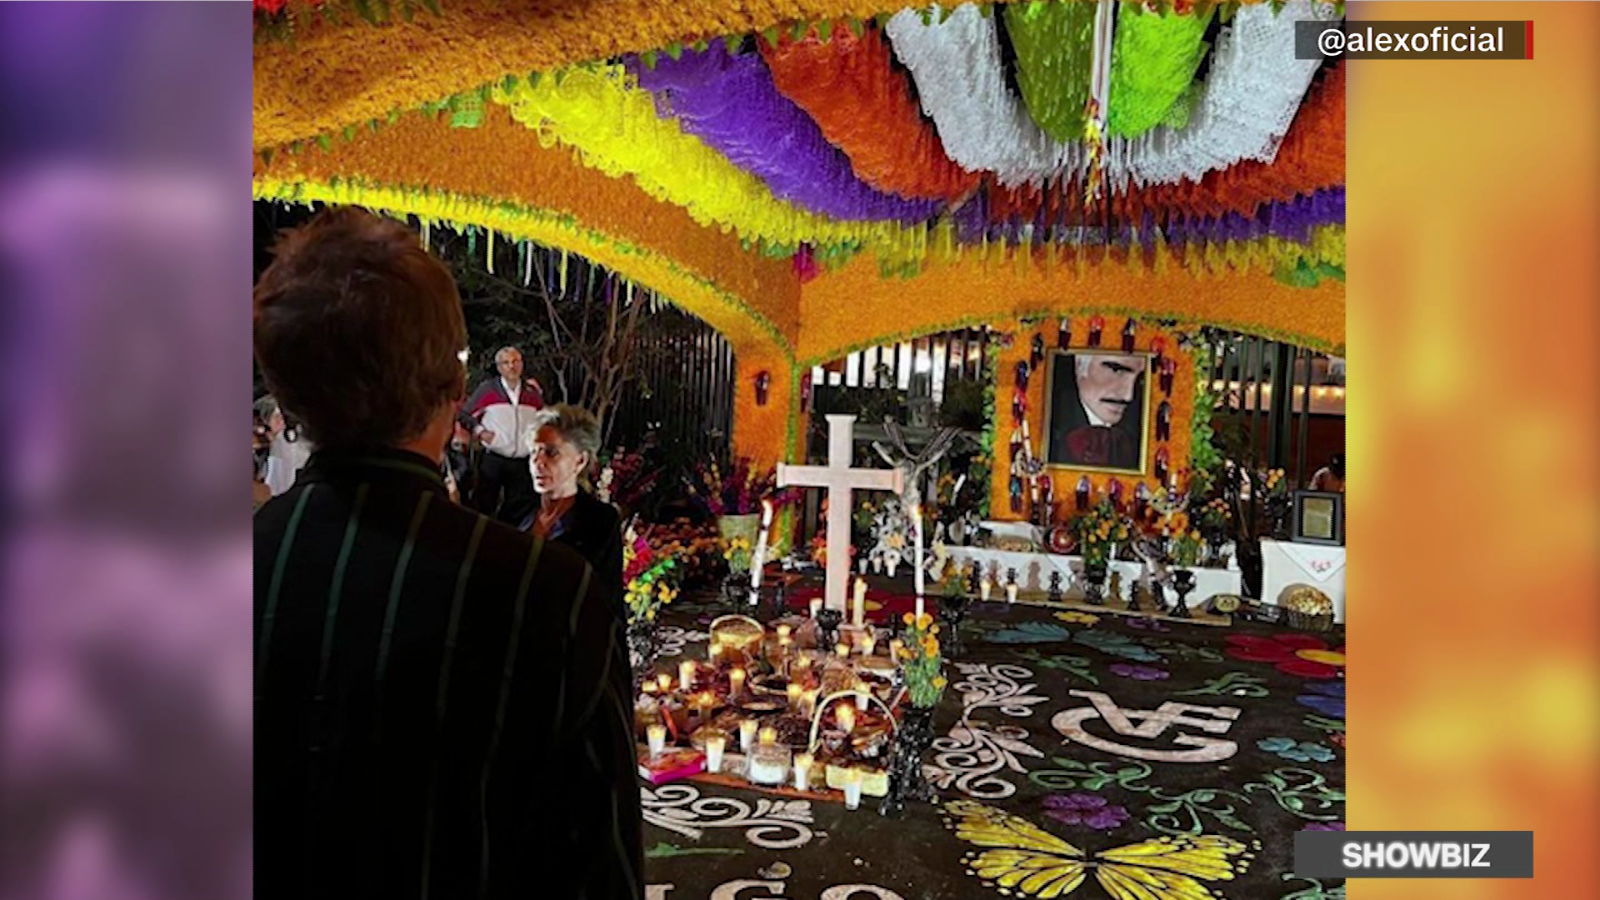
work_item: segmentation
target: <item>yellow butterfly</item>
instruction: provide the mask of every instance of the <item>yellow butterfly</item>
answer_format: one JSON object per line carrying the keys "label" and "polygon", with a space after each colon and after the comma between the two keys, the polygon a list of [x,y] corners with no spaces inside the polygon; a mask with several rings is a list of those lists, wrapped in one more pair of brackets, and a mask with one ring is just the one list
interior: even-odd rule
{"label": "yellow butterfly", "polygon": [[958,838],[980,847],[994,848],[965,857],[970,873],[1008,894],[1013,889],[1028,897],[1051,898],[1063,896],[1077,888],[1092,869],[1098,882],[1114,900],[1212,900],[1213,893],[1198,880],[1230,880],[1245,871],[1252,856],[1245,844],[1232,839],[1213,835],[1161,837],[1097,853],[1090,859],[1082,850],[1020,818],[972,801],[952,801],[942,805]]}

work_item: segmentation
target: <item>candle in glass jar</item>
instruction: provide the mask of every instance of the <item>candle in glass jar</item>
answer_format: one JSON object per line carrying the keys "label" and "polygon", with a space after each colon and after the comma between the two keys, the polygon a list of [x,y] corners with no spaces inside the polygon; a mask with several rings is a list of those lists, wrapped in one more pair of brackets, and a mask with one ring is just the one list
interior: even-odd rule
{"label": "candle in glass jar", "polygon": [[688,690],[692,687],[695,677],[695,663],[692,661],[682,661],[679,667],[679,682],[682,686],[684,690]]}
{"label": "candle in glass jar", "polygon": [[802,692],[802,688],[800,684],[796,682],[791,682],[787,685],[786,692],[788,701],[790,708],[798,708],[800,697]]}
{"label": "candle in glass jar", "polygon": [[729,671],[730,689],[731,695],[735,697],[741,696],[743,692],[746,676],[744,668],[736,667]]}
{"label": "candle in glass jar", "polygon": [[661,693],[666,693],[670,691],[672,686],[672,679],[670,675],[666,673],[660,673],[657,678],[658,687]]}
{"label": "candle in glass jar", "polygon": [[758,723],[753,719],[745,719],[740,722],[739,729],[741,747],[746,754],[753,750],[757,733]]}
{"label": "candle in glass jar", "polygon": [[807,790],[809,786],[810,770],[813,763],[813,757],[808,753],[800,753],[793,758],[794,772],[794,787],[798,790]]}
{"label": "candle in glass jar", "polygon": [[855,726],[855,709],[848,705],[841,704],[836,707],[836,719],[839,729],[847,733],[852,732]]}
{"label": "candle in glass jar", "polygon": [[659,756],[665,749],[666,728],[660,724],[652,724],[647,727],[647,737],[649,753],[653,757]]}
{"label": "candle in glass jar", "polygon": [[763,726],[759,732],[759,743],[762,745],[771,745],[776,743],[777,733],[774,727],[768,726]]}
{"label": "candle in glass jar", "polygon": [[823,606],[823,601],[820,597],[809,600],[809,609],[811,618],[816,619]]}
{"label": "candle in glass jar", "polygon": [[708,771],[715,773],[720,772],[725,746],[725,738],[720,735],[713,735],[706,738],[705,747],[706,763]]}

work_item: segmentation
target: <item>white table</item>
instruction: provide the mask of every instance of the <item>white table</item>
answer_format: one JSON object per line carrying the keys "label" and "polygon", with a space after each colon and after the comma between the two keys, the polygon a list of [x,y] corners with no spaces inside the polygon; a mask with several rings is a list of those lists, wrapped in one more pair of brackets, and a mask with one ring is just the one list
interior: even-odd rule
{"label": "white table", "polygon": [[1345,576],[1346,548],[1342,546],[1296,543],[1261,539],[1263,561],[1262,602],[1277,605],[1284,591],[1295,585],[1309,585],[1325,593],[1333,603],[1335,624],[1345,621]]}
{"label": "white table", "polygon": [[[974,561],[987,573],[999,572],[995,595],[1003,598],[1003,586],[1008,569],[1016,569],[1020,591],[1048,592],[1051,572],[1061,572],[1061,588],[1064,593],[1082,581],[1083,561],[1082,556],[1053,554],[1040,552],[1016,552],[966,546],[948,547],[948,552],[960,571],[967,572]],[[1196,568],[1192,569],[1196,577],[1196,587],[1189,597],[1189,605],[1196,606],[1219,594],[1239,596],[1242,592],[1242,573],[1236,569]],[[1109,563],[1109,571],[1121,573],[1122,584],[1131,584],[1142,572],[1142,564],[1135,561],[1114,560]],[[1168,600],[1175,602],[1176,596],[1169,589]]]}

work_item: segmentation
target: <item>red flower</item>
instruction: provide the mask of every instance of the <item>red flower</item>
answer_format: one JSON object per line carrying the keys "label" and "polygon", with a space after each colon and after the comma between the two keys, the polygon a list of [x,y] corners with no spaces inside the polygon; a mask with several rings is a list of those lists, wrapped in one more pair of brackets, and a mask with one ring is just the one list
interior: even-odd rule
{"label": "red flower", "polygon": [[288,0],[252,0],[254,10],[271,15],[278,13],[286,6]]}
{"label": "red flower", "polygon": [[1344,665],[1343,647],[1333,651],[1323,639],[1303,634],[1287,634],[1272,638],[1265,638],[1246,635],[1231,635],[1226,638],[1228,645],[1225,651],[1229,657],[1245,661],[1273,663],[1280,672],[1306,678],[1332,678],[1338,675]]}

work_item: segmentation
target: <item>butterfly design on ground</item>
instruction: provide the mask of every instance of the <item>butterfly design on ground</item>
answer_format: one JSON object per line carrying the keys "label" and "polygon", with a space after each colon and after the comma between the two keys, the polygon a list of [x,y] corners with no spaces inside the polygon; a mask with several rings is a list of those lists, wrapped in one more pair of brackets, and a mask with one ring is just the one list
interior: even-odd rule
{"label": "butterfly design on ground", "polygon": [[1115,900],[1211,900],[1220,896],[1200,881],[1228,881],[1243,873],[1254,856],[1249,846],[1234,839],[1210,835],[1165,836],[1087,855],[1083,850],[1021,818],[973,801],[951,801],[942,805],[947,824],[961,840],[987,849],[964,857],[969,872],[1006,895],[1015,894],[1046,899],[1067,896],[1081,884],[1092,871],[1100,886]]}

